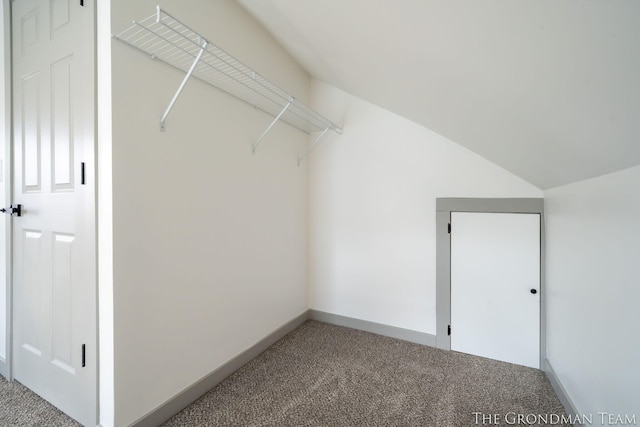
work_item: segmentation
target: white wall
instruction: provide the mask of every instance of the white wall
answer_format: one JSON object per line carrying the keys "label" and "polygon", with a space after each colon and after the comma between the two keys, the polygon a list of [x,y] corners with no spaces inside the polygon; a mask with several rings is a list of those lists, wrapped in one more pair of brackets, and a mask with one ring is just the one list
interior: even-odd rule
{"label": "white wall", "polygon": [[[190,81],[167,121],[167,132],[159,132],[159,119],[184,75],[115,40],[112,44],[113,287],[115,365],[115,425],[126,425],[143,416],[307,309],[308,171],[306,164],[298,168],[295,155],[303,152],[309,137],[283,123],[277,124],[253,156],[250,147],[273,118],[198,81]],[[167,0],[161,4],[172,14],[303,101],[308,100],[309,77],[234,0]],[[111,23],[114,34],[155,11],[157,0],[111,1]]]}
{"label": "white wall", "polygon": [[548,359],[579,413],[592,414],[603,412],[640,416],[640,370],[637,365],[640,358],[640,341],[638,337],[640,288],[640,166],[623,171],[545,191],[547,290],[547,319]]}
{"label": "white wall", "polygon": [[428,333],[435,334],[435,282],[436,268],[435,201],[439,197],[542,197],[542,191],[466,149],[419,125],[321,82],[314,81],[312,85],[313,105],[334,121],[344,123],[344,135],[338,136],[330,135],[310,156],[310,308],[332,313]]}

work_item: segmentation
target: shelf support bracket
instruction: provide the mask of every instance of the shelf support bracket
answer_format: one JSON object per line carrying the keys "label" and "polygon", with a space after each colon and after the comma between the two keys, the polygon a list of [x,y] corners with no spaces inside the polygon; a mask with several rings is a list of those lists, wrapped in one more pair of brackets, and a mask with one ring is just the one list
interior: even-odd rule
{"label": "shelf support bracket", "polygon": [[327,127],[319,134],[311,144],[309,147],[302,156],[298,157],[298,166],[300,166],[300,164],[305,157],[313,150],[315,146],[320,140],[327,132],[327,131],[331,128]]}
{"label": "shelf support bracket", "polygon": [[167,117],[171,111],[178,98],[182,92],[187,82],[192,75],[196,67],[200,61],[208,43],[206,40],[203,40],[199,51],[193,63],[184,78],[177,90],[174,96],[170,102],[161,119],[160,124],[160,130],[165,132],[165,121]]}
{"label": "shelf support bracket", "polygon": [[271,123],[262,134],[258,139],[252,146],[252,153],[255,154],[256,150],[257,147],[270,130],[286,111],[289,107],[293,101],[293,98],[289,98],[289,101],[278,115]]}

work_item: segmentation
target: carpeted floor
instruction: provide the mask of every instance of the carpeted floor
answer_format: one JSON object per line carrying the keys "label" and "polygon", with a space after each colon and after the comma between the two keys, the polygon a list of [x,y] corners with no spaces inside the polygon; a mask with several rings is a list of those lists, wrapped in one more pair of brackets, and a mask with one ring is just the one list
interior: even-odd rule
{"label": "carpeted floor", "polygon": [[[452,427],[483,425],[544,425],[544,423],[518,422],[519,415],[532,421],[537,415],[564,414],[563,408],[544,374],[538,370],[454,352],[448,352],[368,333],[317,322],[308,321],[166,423],[166,427],[181,426],[423,426]],[[498,418],[485,418],[498,413]]]}
{"label": "carpeted floor", "polygon": [[[312,321],[308,321],[187,408],[165,423],[165,427],[246,426],[421,426],[454,427],[482,425],[547,425],[539,422],[517,422],[519,416],[527,416],[530,421],[537,415],[564,414],[563,408],[543,373],[534,369],[453,352],[449,352],[350,329]],[[55,427],[78,426],[75,422],[17,382],[9,384],[0,375],[0,427],[31,426]],[[499,418],[486,418],[497,413]]]}
{"label": "carpeted floor", "polygon": [[79,427],[80,425],[72,419],[44,400],[21,384],[16,381],[11,383],[7,382],[5,378],[0,375],[0,427],[18,427]]}

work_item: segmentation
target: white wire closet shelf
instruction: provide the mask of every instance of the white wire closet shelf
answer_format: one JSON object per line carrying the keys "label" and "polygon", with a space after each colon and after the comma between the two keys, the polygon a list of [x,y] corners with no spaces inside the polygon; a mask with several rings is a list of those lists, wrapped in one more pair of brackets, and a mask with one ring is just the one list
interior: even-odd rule
{"label": "white wire closet shelf", "polygon": [[268,127],[253,145],[253,151],[276,122],[280,120],[308,134],[321,132],[309,148],[309,151],[328,130],[341,134],[341,128],[309,107],[300,102],[288,93],[199,34],[157,6],[154,14],[139,21],[133,21],[133,25],[113,37],[142,51],[163,62],[187,73],[161,119],[161,130],[165,130],[165,121],[188,80],[193,77],[211,85],[267,113],[275,118]]}

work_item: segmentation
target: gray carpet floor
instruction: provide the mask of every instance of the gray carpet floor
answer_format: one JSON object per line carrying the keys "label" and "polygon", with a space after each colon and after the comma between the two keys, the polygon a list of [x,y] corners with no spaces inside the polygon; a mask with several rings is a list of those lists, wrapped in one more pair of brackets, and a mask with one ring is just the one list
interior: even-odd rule
{"label": "gray carpet floor", "polygon": [[425,426],[454,427],[483,425],[482,415],[499,414],[501,419],[491,419],[492,425],[545,425],[541,423],[518,423],[518,415],[566,415],[549,382],[541,371],[525,367],[454,352],[449,352],[350,329],[312,321],[308,321],[184,410],[165,423],[165,427],[182,426]]}
{"label": "gray carpet floor", "polygon": [[[224,381],[197,401],[165,423],[165,427],[246,426],[420,426],[455,427],[482,425],[546,425],[542,423],[517,423],[518,414],[564,415],[563,408],[543,373],[534,369],[454,352],[449,352],[350,329],[312,321],[308,321]],[[79,425],[17,382],[9,383],[0,376],[0,426],[74,427]],[[501,418],[483,422],[482,415],[497,414]]]}
{"label": "gray carpet floor", "polygon": [[72,419],[44,400],[23,385],[16,381],[9,383],[5,378],[0,375],[0,427],[12,427],[16,426],[25,427],[79,427],[80,425]]}

